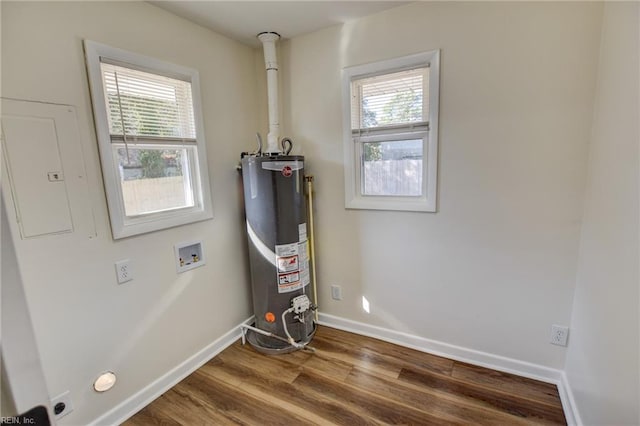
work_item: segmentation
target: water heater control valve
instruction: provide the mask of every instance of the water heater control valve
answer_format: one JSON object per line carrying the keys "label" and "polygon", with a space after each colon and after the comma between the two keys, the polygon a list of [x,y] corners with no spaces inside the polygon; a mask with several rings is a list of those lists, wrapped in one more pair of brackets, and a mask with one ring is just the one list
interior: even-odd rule
{"label": "water heater control valve", "polygon": [[305,295],[301,295],[292,299],[291,304],[292,304],[293,312],[297,314],[303,313],[304,312],[310,309],[311,305],[309,298]]}

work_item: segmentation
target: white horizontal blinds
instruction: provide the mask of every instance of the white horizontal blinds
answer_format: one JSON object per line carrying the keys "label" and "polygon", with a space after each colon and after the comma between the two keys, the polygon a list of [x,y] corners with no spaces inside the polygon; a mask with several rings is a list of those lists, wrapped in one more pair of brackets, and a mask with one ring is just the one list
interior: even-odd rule
{"label": "white horizontal blinds", "polygon": [[101,67],[109,126],[112,142],[143,142],[147,139],[156,142],[164,140],[185,143],[195,143],[196,137],[192,95],[190,82],[109,63],[101,61]]}
{"label": "white horizontal blinds", "polygon": [[427,65],[423,67],[354,79],[351,83],[351,126],[354,133],[370,133],[366,130],[403,127],[416,127],[427,128],[428,107],[428,89],[429,69]]}

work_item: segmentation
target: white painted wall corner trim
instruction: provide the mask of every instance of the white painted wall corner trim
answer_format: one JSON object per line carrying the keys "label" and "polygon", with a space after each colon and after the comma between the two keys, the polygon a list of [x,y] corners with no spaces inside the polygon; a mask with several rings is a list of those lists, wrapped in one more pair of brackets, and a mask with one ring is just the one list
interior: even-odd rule
{"label": "white painted wall corner trim", "polygon": [[254,316],[251,316],[208,345],[198,352],[124,401],[92,422],[90,426],[120,424],[132,416],[203,365],[232,344],[242,336],[240,326],[254,323]]}
{"label": "white painted wall corner trim", "polygon": [[569,425],[581,425],[580,418],[577,412],[574,399],[564,371],[555,369],[532,363],[479,351],[389,329],[351,320],[328,314],[320,313],[318,324],[374,338],[427,353],[455,360],[549,383],[555,384],[558,389],[566,419]]}

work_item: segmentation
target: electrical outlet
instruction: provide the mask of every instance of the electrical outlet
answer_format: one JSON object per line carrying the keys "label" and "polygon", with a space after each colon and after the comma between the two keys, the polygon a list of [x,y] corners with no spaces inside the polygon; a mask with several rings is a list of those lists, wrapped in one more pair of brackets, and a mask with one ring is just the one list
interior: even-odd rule
{"label": "electrical outlet", "polygon": [[557,325],[552,325],[551,330],[551,334],[550,343],[556,345],[563,346],[567,346],[567,340],[569,331],[569,327]]}
{"label": "electrical outlet", "polygon": [[126,259],[115,263],[116,272],[117,278],[118,283],[121,284],[133,280],[133,272],[130,259]]}
{"label": "electrical outlet", "polygon": [[341,286],[337,285],[332,285],[331,288],[331,293],[332,299],[337,300],[342,300],[342,293]]}
{"label": "electrical outlet", "polygon": [[55,398],[51,399],[51,406],[54,412],[56,420],[61,418],[73,411],[73,406],[70,395],[70,391],[66,391]]}

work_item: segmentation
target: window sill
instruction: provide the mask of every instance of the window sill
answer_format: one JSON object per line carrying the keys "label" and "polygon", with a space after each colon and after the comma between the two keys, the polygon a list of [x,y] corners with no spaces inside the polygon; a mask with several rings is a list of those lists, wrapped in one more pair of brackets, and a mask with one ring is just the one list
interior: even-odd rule
{"label": "window sill", "polygon": [[428,212],[436,213],[436,200],[429,200],[424,198],[384,197],[356,197],[345,201],[345,209],[381,210],[392,211]]}

